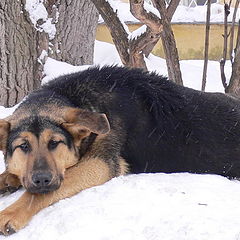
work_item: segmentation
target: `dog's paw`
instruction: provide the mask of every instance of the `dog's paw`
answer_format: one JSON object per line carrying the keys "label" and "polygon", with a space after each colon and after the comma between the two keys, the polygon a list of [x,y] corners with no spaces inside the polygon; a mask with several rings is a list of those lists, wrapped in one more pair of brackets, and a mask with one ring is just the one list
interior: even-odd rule
{"label": "dog's paw", "polygon": [[18,190],[21,186],[20,179],[19,181],[18,177],[5,171],[4,173],[0,174],[0,194],[11,193],[12,193]]}
{"label": "dog's paw", "polygon": [[21,219],[21,216],[19,216],[19,212],[15,212],[6,210],[2,210],[4,211],[0,212],[0,234],[3,235],[7,236],[12,234],[16,232],[20,229],[25,225]]}

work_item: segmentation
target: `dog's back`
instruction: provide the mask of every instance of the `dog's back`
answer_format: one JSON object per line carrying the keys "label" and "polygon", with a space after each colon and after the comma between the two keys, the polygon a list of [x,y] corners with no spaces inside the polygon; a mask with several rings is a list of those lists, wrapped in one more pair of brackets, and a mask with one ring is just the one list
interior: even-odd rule
{"label": "dog's back", "polygon": [[239,101],[223,94],[204,93],[176,85],[165,78],[154,74],[145,73],[140,70],[129,70],[125,68],[111,67],[105,67],[101,69],[95,68],[64,76],[50,82],[40,90],[32,94],[27,101],[35,101],[42,102],[46,100],[55,101],[77,107],[106,114],[109,120],[112,131],[117,132],[118,140],[118,146],[121,150],[121,154],[130,165],[131,172],[177,172],[182,171],[210,173],[214,173],[231,176],[240,176],[239,136],[240,130],[239,122],[240,116]]}

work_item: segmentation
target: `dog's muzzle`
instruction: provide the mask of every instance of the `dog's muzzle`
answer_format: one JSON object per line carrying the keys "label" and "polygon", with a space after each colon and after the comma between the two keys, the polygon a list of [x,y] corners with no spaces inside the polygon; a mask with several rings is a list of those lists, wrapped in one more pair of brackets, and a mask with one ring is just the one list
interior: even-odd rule
{"label": "dog's muzzle", "polygon": [[32,173],[30,184],[27,185],[29,186],[26,186],[27,191],[33,193],[46,193],[51,192],[59,188],[60,186],[61,181],[60,178],[54,177],[50,171],[36,171]]}

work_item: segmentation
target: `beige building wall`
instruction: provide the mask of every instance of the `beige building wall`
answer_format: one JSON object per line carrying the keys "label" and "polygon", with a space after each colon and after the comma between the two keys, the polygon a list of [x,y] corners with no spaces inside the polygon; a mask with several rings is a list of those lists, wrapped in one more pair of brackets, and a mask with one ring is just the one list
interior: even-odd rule
{"label": "beige building wall", "polygon": [[[205,24],[172,24],[172,27],[175,37],[180,59],[203,59],[204,52],[205,30]],[[222,38],[223,30],[223,24],[211,24],[210,35],[209,58],[211,60],[219,60],[222,58],[223,44],[223,36]],[[96,39],[102,41],[104,41],[112,43],[112,39],[110,34],[104,23],[99,25],[98,24]],[[153,50],[154,54],[161,57],[164,57],[164,54],[161,42],[161,39]],[[128,24],[130,31],[134,30],[141,26],[140,24]],[[235,31],[237,31],[237,25]]]}

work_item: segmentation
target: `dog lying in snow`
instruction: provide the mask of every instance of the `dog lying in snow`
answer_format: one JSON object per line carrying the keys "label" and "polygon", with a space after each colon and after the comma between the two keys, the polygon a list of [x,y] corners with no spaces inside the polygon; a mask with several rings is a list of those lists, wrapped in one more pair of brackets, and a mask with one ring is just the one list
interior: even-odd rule
{"label": "dog lying in snow", "polygon": [[153,172],[177,172],[212,173],[230,177],[240,177],[240,123],[240,109],[238,100],[220,93],[204,93],[177,85],[163,77],[152,73],[147,73],[140,70],[117,67],[104,67],[100,68],[91,68],[85,71],[59,77],[30,94],[19,106],[11,116],[0,121],[0,148],[4,153],[6,166],[6,170],[0,177],[0,193],[12,192],[22,186],[27,190],[18,200],[0,213],[0,231],[5,235],[12,234],[25,226],[34,215],[42,209],[64,198],[69,197],[87,188],[104,183],[114,177],[128,173]]}

